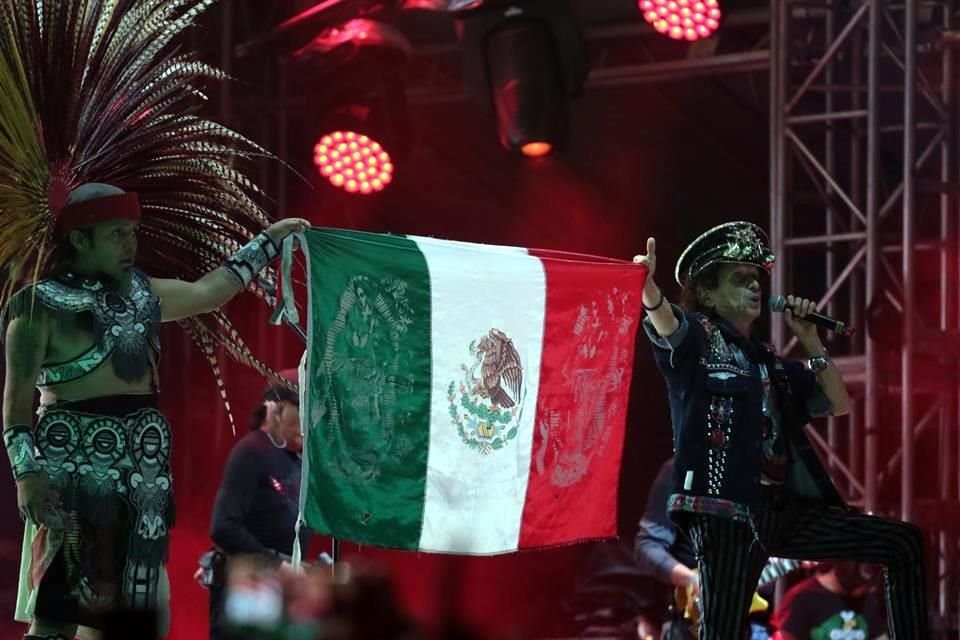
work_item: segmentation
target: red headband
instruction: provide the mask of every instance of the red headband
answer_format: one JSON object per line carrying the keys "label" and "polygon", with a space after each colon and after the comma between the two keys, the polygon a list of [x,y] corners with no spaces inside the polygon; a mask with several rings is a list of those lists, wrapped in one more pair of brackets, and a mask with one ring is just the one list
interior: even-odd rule
{"label": "red headband", "polygon": [[111,220],[129,220],[137,223],[141,217],[138,195],[131,192],[89,199],[78,203],[65,205],[57,215],[56,229],[63,234],[76,229]]}

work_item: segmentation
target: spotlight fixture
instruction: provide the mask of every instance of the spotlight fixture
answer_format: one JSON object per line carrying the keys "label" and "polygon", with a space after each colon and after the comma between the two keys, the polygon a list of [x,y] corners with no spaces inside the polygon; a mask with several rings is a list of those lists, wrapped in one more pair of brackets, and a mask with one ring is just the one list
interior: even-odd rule
{"label": "spotlight fixture", "polygon": [[394,181],[396,164],[406,151],[409,142],[406,94],[402,77],[402,68],[409,58],[412,49],[408,40],[394,26],[360,17],[325,30],[295,53],[295,60],[310,64],[311,74],[306,81],[316,89],[311,107],[316,111],[312,160],[316,169],[332,186],[352,194],[372,195],[382,191]]}
{"label": "spotlight fixture", "polygon": [[548,142],[529,142],[521,147],[521,152],[528,157],[541,157],[550,154],[552,151],[552,145]]}
{"label": "spotlight fixture", "polygon": [[394,168],[389,154],[379,143],[365,135],[352,131],[342,131],[338,130],[321,137],[314,146],[314,163],[321,174],[327,178],[331,184],[350,193],[372,194],[381,191],[392,181]]}
{"label": "spotlight fixture", "polygon": [[658,32],[676,40],[696,41],[711,36],[719,26],[722,14],[718,0],[639,0],[639,7],[645,20]]}
{"label": "spotlight fixture", "polygon": [[525,0],[509,2],[502,0],[463,0],[451,2],[451,9],[458,21],[458,32],[463,43],[466,85],[484,108],[495,113],[501,145],[507,149],[531,157],[543,156],[564,144],[568,134],[568,99],[582,88],[588,71],[582,36],[566,0]]}

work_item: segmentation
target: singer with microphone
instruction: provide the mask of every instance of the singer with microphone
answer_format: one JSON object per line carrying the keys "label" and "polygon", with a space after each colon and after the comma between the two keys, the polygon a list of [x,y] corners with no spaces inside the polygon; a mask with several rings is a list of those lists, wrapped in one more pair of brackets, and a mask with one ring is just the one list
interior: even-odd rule
{"label": "singer with microphone", "polygon": [[762,309],[763,288],[775,261],[764,230],[749,222],[731,222],[714,227],[694,240],[681,255],[674,274],[681,289],[678,306],[670,304],[655,282],[657,263],[655,239],[647,240],[647,253],[633,258],[649,270],[643,294],[644,326],[668,390],[675,451],[674,473],[667,506],[672,520],[694,541],[698,559],[701,607],[700,640],[735,640],[744,636],[748,608],[762,570],[770,556],[808,560],[849,560],[884,565],[889,627],[893,640],[927,638],[923,536],[916,526],[859,512],[843,501],[805,435],[804,425],[815,417],[847,414],[850,402],[845,383],[819,338],[818,325],[826,325],[841,334],[850,330],[843,324],[819,314],[813,301],[788,295],[771,301],[810,358],[806,363],[783,359],[752,334]]}

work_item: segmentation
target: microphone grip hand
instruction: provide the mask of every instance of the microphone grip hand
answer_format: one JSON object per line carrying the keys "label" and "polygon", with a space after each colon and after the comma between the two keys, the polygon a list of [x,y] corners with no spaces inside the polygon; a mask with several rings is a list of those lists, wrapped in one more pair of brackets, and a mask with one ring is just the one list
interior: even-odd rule
{"label": "microphone grip hand", "polygon": [[803,345],[809,349],[820,344],[820,340],[817,325],[813,321],[811,314],[815,314],[817,310],[816,303],[811,300],[790,295],[786,297],[786,307],[784,311],[784,320]]}
{"label": "microphone grip hand", "polygon": [[816,325],[840,335],[849,336],[855,331],[844,322],[828,317],[819,313],[815,302],[803,298],[791,296],[774,296],[770,298],[769,304],[771,311],[784,313],[786,322],[801,340],[816,335]]}

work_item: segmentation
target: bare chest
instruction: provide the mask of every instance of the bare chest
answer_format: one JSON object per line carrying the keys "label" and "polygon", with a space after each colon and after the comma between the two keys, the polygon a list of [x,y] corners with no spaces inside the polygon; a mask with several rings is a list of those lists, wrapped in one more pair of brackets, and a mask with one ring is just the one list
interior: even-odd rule
{"label": "bare chest", "polygon": [[52,325],[43,365],[49,365],[61,363],[75,359],[91,349],[97,342],[97,338],[94,333],[94,321],[92,315],[88,312],[84,312],[72,314],[61,312],[56,314]]}
{"label": "bare chest", "polygon": [[[113,366],[113,354],[81,376],[71,377],[59,383],[48,385],[41,388],[41,402],[45,404],[71,400],[79,400],[110,395],[152,393],[157,391],[157,355],[152,348],[145,345],[150,364],[141,375],[120,377]],[[45,359],[44,366],[55,370],[64,363],[81,362],[98,347],[98,337],[94,332],[93,318],[86,313],[57,319],[52,328]]]}

